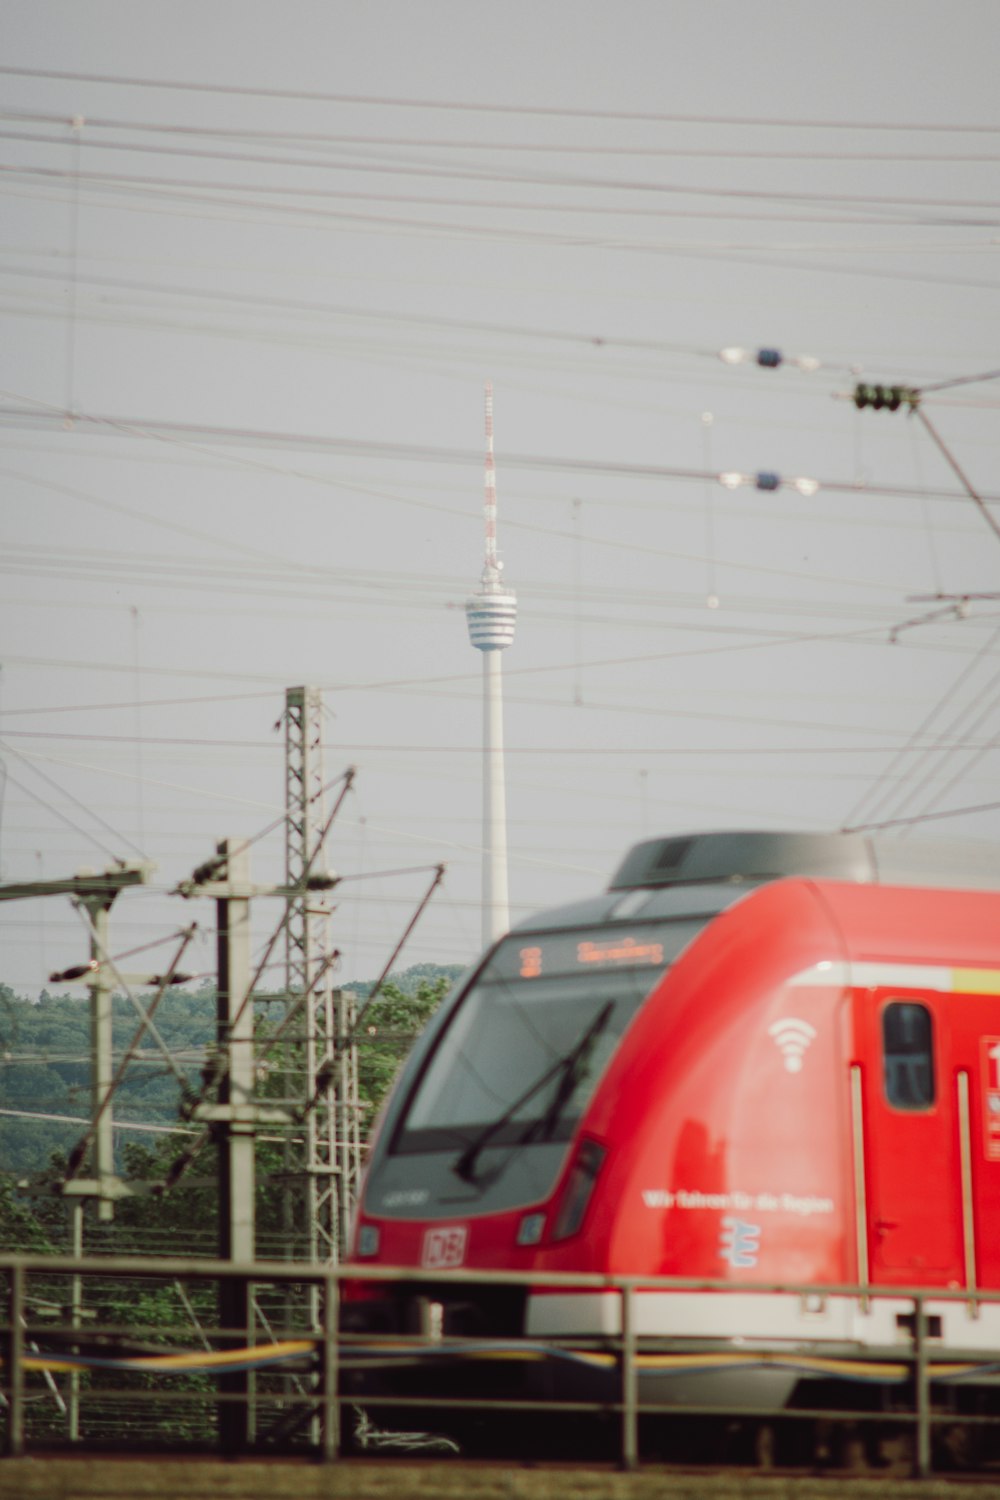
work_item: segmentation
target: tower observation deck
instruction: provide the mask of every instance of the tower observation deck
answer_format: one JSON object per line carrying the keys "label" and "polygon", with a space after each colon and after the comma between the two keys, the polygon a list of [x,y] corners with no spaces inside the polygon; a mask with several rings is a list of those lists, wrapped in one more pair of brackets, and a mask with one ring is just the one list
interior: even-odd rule
{"label": "tower observation deck", "polygon": [[498,578],[491,586],[484,571],[483,583],[480,591],[469,598],[466,604],[466,612],[471,644],[482,652],[494,652],[503,650],[513,642],[516,622],[516,594],[502,587]]}

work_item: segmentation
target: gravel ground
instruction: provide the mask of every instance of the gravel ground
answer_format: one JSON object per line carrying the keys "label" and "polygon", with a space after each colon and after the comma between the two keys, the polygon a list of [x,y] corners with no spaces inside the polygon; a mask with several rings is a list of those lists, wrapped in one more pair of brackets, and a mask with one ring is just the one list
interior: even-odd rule
{"label": "gravel ground", "polygon": [[858,1500],[1000,1500],[1000,1481],[916,1481],[899,1478],[854,1478],[844,1474],[816,1477],[762,1475],[738,1471],[721,1476],[686,1473],[650,1466],[628,1476],[609,1468],[550,1466],[532,1468],[444,1461],[350,1460],[327,1466],[303,1462],[228,1462],[220,1460],[107,1458],[95,1455],[89,1457],[0,1459],[0,1500],[604,1500],[801,1500],[834,1500],[845,1495]]}

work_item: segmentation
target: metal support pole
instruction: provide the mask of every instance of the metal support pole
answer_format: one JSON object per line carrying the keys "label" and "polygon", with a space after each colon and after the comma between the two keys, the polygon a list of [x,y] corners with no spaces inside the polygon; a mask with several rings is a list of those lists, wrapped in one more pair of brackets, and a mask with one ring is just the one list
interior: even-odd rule
{"label": "metal support pole", "polygon": [[914,1477],[920,1479],[929,1477],[931,1470],[930,1388],[926,1338],[926,1316],[922,1297],[915,1297],[914,1302],[913,1329],[914,1353],[914,1377],[916,1420],[916,1437],[914,1457]]}
{"label": "metal support pole", "polygon": [[[302,995],[308,996],[301,1020],[289,1037],[289,1056],[295,1058],[297,1037],[299,1074],[288,1082],[300,1090],[302,1103],[308,1106],[298,1146],[288,1148],[289,1178],[302,1177],[308,1259],[336,1265],[344,1256],[360,1175],[360,1153],[356,1042],[353,1035],[353,998],[333,988],[330,962],[332,921],[329,903],[320,893],[303,889],[290,902],[286,931],[287,995],[292,1007]],[[323,840],[328,831],[325,800],[322,691],[314,687],[300,686],[286,689],[286,878],[289,889],[304,887],[307,877],[321,873],[327,867]],[[312,1325],[319,1327],[319,1304],[315,1288],[310,1297]]]}
{"label": "metal support pole", "polygon": [[[80,1372],[74,1369],[69,1376],[68,1435],[71,1442],[80,1441]],[[79,1200],[71,1200],[69,1207],[71,1231],[71,1253],[74,1261],[83,1257],[83,1203]],[[71,1325],[74,1331],[80,1330],[82,1322],[82,1277],[75,1273],[71,1279]]]}
{"label": "metal support pole", "polygon": [[[91,1000],[91,1082],[93,1123],[91,1148],[94,1177],[101,1195],[115,1177],[112,1109],[106,1104],[114,1079],[113,1052],[113,1006],[112,989],[106,957],[109,950],[109,912],[114,895],[78,898],[89,914],[91,929],[90,956],[95,966],[94,977],[89,984]],[[114,1205],[110,1198],[99,1196],[97,1206],[98,1219],[106,1223],[114,1218]]]}
{"label": "metal support pole", "polygon": [[340,1417],[338,1351],[340,1286],[336,1271],[328,1270],[324,1286],[323,1396],[322,1449],[321,1455],[324,1462],[334,1461],[340,1454]]}
{"label": "metal support pole", "polygon": [[[218,961],[217,1042],[225,1060],[220,1086],[219,1103],[227,1108],[218,1126],[220,1193],[219,1258],[249,1266],[255,1256],[255,1151],[253,1105],[254,1071],[254,1015],[252,1003],[243,1004],[251,983],[250,942],[250,902],[247,896],[231,895],[217,900],[217,955]],[[253,1381],[247,1372],[220,1376],[219,1433],[224,1452],[240,1452],[253,1436],[251,1401]],[[251,1317],[249,1280],[226,1276],[220,1283],[219,1303],[222,1328],[233,1331],[235,1341],[249,1342]],[[226,858],[226,883],[235,890],[249,887],[249,857],[245,844],[226,839],[216,848]]]}
{"label": "metal support pole", "polygon": [[10,1270],[8,1306],[9,1323],[6,1367],[9,1374],[7,1455],[15,1459],[23,1455],[25,1444],[24,1419],[25,1415],[24,1366],[25,1269],[16,1263]]}
{"label": "metal support pole", "polygon": [[340,1173],[339,1214],[339,1244],[342,1257],[347,1255],[354,1212],[360,1192],[361,1162],[358,1053],[355,1031],[357,1015],[357,1003],[353,992],[337,988],[333,996],[335,1009],[337,1048],[339,1056],[336,1086],[335,1132]]}
{"label": "metal support pole", "polygon": [[636,1344],[634,1320],[634,1288],[626,1283],[621,1289],[622,1327],[621,1351],[622,1405],[622,1446],[621,1467],[626,1473],[635,1470],[638,1465],[638,1376],[636,1360]]}
{"label": "metal support pole", "polygon": [[[331,1077],[326,1087],[318,1089],[319,1068],[333,1052],[335,1032],[331,977],[326,971],[316,983],[318,965],[330,948],[330,911],[324,898],[304,892],[290,901],[286,932],[286,986],[290,1004],[297,995],[309,994],[303,1016],[302,1044],[297,1061],[298,1083],[304,1102],[317,1098],[301,1127],[304,1138],[296,1168],[302,1175],[308,1259],[335,1263],[339,1259],[338,1228],[340,1187],[335,1132],[336,1118],[335,1079]],[[325,820],[324,795],[322,694],[316,688],[300,686],[286,689],[286,879],[290,888],[302,885],[313,864]],[[312,1326],[319,1326],[318,1291],[314,1287],[310,1295]]]}

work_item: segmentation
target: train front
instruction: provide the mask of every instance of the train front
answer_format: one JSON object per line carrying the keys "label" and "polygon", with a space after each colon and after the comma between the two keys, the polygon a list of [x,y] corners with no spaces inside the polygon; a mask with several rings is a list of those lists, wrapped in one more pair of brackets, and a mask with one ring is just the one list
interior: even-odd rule
{"label": "train front", "polygon": [[[353,1264],[405,1268],[406,1281],[358,1281],[346,1287],[341,1326],[348,1341],[348,1387],[363,1395],[385,1389],[407,1393],[406,1368],[413,1370],[412,1391],[427,1393],[449,1360],[410,1357],[405,1336],[420,1335],[435,1342],[441,1356],[462,1347],[462,1390],[468,1395],[476,1339],[517,1341],[531,1331],[526,1289],[469,1274],[477,1272],[567,1270],[585,1272],[606,1270],[605,1215],[591,1211],[611,1143],[587,1131],[588,1108],[630,1023],[672,961],[704,924],[707,917],[663,912],[666,892],[651,901],[658,915],[647,915],[651,892],[612,893],[527,923],[499,943],[447,1000],[410,1056],[393,1093],[374,1142],[354,1234]],[[512,1389],[520,1385],[512,1367],[530,1360],[530,1350],[508,1350]],[[503,1350],[490,1346],[493,1376],[504,1366]],[[489,1390],[503,1394],[503,1378],[490,1378]],[[463,1271],[463,1277],[439,1282],[442,1271]]]}

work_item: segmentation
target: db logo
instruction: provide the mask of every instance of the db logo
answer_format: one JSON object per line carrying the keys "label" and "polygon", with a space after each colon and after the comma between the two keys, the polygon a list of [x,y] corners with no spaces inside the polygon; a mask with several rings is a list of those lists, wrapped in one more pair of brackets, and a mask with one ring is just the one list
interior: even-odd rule
{"label": "db logo", "polygon": [[424,1236],[422,1266],[429,1269],[442,1269],[458,1267],[464,1263],[467,1239],[467,1228],[463,1226],[429,1229]]}

